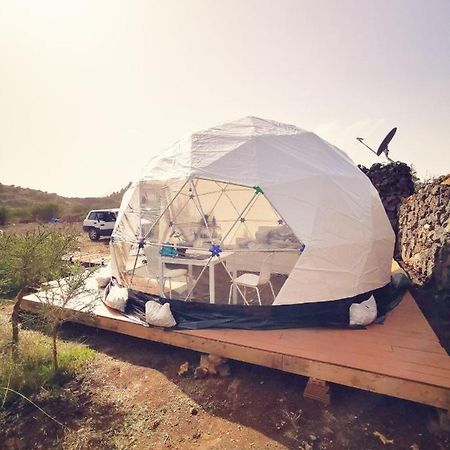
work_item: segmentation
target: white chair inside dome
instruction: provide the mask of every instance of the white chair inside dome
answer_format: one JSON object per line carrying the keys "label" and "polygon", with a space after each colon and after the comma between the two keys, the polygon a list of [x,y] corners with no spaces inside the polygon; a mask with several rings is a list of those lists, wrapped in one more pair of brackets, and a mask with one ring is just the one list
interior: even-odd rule
{"label": "white chair inside dome", "polygon": [[[230,286],[228,304],[231,303],[233,288],[238,290],[241,294],[246,305],[250,305],[246,297],[246,288],[250,288],[255,289],[259,305],[262,305],[261,301],[260,290],[259,288],[269,284],[274,300],[275,300],[275,294],[273,286],[270,279],[271,277],[271,264],[272,253],[269,253],[264,259],[259,274],[249,273],[245,273],[233,279]],[[240,286],[244,288],[244,293],[239,288]]]}
{"label": "white chair inside dome", "polygon": [[147,261],[146,267],[150,278],[155,279],[159,287],[161,296],[165,296],[164,292],[167,280],[168,282],[169,294],[169,298],[172,299],[172,280],[182,278],[184,277],[186,282],[186,288],[189,288],[189,278],[187,269],[169,269],[163,266],[162,260],[159,251],[159,247],[155,246],[144,246],[144,251]]}

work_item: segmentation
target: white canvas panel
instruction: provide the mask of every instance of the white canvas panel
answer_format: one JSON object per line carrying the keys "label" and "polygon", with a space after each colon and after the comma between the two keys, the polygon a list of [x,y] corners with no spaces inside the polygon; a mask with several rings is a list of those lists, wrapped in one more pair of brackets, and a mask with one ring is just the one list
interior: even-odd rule
{"label": "white canvas panel", "polygon": [[[278,215],[305,247],[287,281],[279,293],[274,304],[283,304],[331,300],[354,296],[385,285],[390,281],[390,267],[393,251],[394,235],[378,195],[368,179],[354,164],[346,154],[316,135],[293,126],[251,117],[246,118],[189,135],[153,158],[146,167],[140,181],[141,185],[150,186],[155,182],[169,185],[176,180],[176,189],[169,189],[173,202],[173,209],[179,210],[182,196],[174,198],[180,189],[179,181],[197,183],[202,213],[189,205],[184,212],[184,223],[196,223],[207,210],[213,208],[221,190],[198,178],[252,187],[257,185],[264,193],[261,201],[249,215],[250,235],[258,235],[265,221],[272,222]],[[127,193],[124,198],[113,238],[128,239],[142,235],[142,224],[136,221],[140,200]],[[232,219],[235,206],[244,204],[249,192],[230,191],[231,202],[222,200],[214,219],[226,226]],[[168,212],[162,216],[158,240],[167,237],[167,227],[171,220]],[[231,243],[231,247],[249,231],[241,226]]]}

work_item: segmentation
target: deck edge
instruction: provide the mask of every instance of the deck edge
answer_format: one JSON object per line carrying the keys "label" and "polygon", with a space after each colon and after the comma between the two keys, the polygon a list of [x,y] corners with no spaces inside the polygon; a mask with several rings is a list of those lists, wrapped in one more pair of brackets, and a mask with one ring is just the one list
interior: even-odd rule
{"label": "deck edge", "polygon": [[[308,377],[317,378],[334,383],[400,398],[425,404],[448,410],[450,409],[450,390],[443,387],[376,373],[325,362],[258,349],[248,346],[222,342],[211,338],[206,338],[178,331],[168,331],[154,327],[145,327],[139,324],[110,317],[96,316],[80,312],[74,317],[73,311],[70,315],[70,321],[139,338],[205,353],[213,353],[223,357],[276,369]],[[39,304],[30,300],[24,299],[21,306],[23,310],[33,312],[39,308]]]}

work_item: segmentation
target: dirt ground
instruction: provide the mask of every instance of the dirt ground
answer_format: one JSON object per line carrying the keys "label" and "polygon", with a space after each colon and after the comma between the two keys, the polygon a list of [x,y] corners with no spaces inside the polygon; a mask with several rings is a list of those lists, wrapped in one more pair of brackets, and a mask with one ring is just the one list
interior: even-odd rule
{"label": "dirt ground", "polygon": [[[193,369],[199,365],[199,353],[74,324],[65,324],[62,338],[85,342],[97,351],[94,359],[71,381],[55,392],[42,391],[36,398],[36,403],[61,423],[62,427],[25,402],[19,401],[14,408],[0,414],[0,449],[167,449],[278,449],[329,450],[340,449],[359,450],[379,449],[442,450],[450,448],[450,438],[443,415],[433,408],[402,400],[336,385],[332,385],[332,401],[330,406],[324,407],[301,397],[307,378],[230,360],[230,377],[193,378]],[[92,244],[86,237],[84,251],[108,252],[107,239]],[[184,376],[178,376],[178,368],[187,361],[191,370]],[[9,314],[11,305],[0,307],[0,314]]]}
{"label": "dirt ground", "polygon": [[[74,233],[79,234],[79,246],[74,256],[79,257],[86,261],[90,258],[96,259],[104,257],[105,259],[109,257],[109,237],[103,237],[98,241],[91,241],[88,236],[88,234],[82,231],[82,222],[74,222],[72,223],[66,223],[47,225],[41,225],[41,226],[51,229],[67,230]],[[15,224],[4,227],[0,227],[5,232],[20,234],[35,230],[40,226],[35,223],[29,223],[27,224]]]}

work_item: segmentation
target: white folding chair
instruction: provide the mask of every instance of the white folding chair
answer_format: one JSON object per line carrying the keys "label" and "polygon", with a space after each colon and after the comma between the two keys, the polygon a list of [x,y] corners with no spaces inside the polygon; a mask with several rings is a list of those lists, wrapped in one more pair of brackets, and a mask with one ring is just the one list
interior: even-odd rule
{"label": "white folding chair", "polygon": [[[259,305],[261,305],[260,287],[269,284],[274,300],[275,300],[275,293],[272,284],[270,280],[271,276],[271,269],[270,260],[273,254],[271,253],[264,258],[259,274],[249,273],[245,273],[232,280],[230,287],[228,304],[231,303],[233,288],[238,290],[243,297],[245,304],[250,305],[246,298],[246,288],[251,288],[256,290]],[[244,288],[244,292],[237,288],[240,286]]]}
{"label": "white folding chair", "polygon": [[157,246],[144,246],[144,251],[147,261],[147,270],[150,278],[155,278],[159,287],[160,287],[161,295],[164,296],[164,291],[166,286],[166,282],[168,281],[169,293],[169,298],[172,298],[172,279],[184,277],[186,281],[186,286],[188,289],[189,283],[188,269],[168,269],[164,266],[159,252],[160,248]]}

